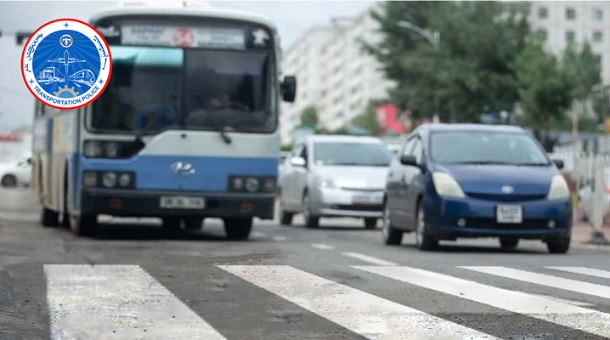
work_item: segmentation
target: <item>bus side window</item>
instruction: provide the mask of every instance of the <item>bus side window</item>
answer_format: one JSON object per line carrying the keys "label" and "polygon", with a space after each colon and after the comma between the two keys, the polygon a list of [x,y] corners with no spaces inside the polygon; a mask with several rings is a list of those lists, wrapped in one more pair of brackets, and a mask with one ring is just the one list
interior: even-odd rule
{"label": "bus side window", "polygon": [[46,105],[45,105],[36,99],[35,108],[35,118],[42,117],[46,114]]}

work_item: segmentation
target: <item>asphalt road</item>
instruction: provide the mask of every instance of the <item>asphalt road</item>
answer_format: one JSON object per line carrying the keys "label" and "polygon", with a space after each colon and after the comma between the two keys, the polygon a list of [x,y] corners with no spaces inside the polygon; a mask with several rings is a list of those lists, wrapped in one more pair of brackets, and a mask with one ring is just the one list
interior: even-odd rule
{"label": "asphalt road", "polygon": [[610,339],[610,253],[607,249],[573,248],[568,255],[549,255],[541,242],[525,242],[515,251],[500,251],[496,239],[443,243],[439,252],[421,252],[414,249],[412,236],[408,235],[399,248],[382,245],[380,231],[363,229],[359,220],[322,220],[322,227],[316,230],[305,229],[298,217],[292,227],[282,227],[275,221],[257,221],[250,242],[229,242],[224,240],[220,221],[206,219],[203,231],[171,233],[163,231],[156,220],[105,220],[97,239],[76,238],[68,230],[43,228],[38,223],[38,209],[31,202],[28,190],[0,190],[0,339],[325,339],[458,339],[463,340],[496,339],[526,340],[541,339]]}

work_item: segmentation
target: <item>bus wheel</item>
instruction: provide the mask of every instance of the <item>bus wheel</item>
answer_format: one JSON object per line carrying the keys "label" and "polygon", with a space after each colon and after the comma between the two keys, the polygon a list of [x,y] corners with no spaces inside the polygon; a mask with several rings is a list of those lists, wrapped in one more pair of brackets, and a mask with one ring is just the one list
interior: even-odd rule
{"label": "bus wheel", "polygon": [[188,217],[184,219],[184,223],[185,229],[190,230],[197,230],[202,229],[203,225],[203,221],[204,219],[200,217]]}
{"label": "bus wheel", "polygon": [[227,238],[231,240],[247,240],[252,228],[253,220],[250,216],[250,218],[227,218],[223,219],[224,223],[224,227]]}
{"label": "bus wheel", "polygon": [[2,178],[1,182],[2,186],[9,188],[12,188],[17,186],[17,180],[15,176],[11,175],[6,175]]}
{"label": "bus wheel", "polygon": [[177,217],[165,217],[163,218],[162,219],[162,225],[163,229],[168,230],[173,230],[171,231],[179,230],[181,226],[181,219]]}
{"label": "bus wheel", "polygon": [[77,236],[92,236],[96,234],[97,228],[97,215],[70,215],[70,228],[73,234]]}
{"label": "bus wheel", "polygon": [[43,207],[41,213],[41,225],[44,227],[54,227],[58,226],[58,213],[52,210]]}

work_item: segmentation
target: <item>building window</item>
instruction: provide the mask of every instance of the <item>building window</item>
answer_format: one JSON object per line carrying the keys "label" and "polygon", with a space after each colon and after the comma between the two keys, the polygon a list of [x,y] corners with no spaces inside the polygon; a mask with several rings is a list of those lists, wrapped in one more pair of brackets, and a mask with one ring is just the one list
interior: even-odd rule
{"label": "building window", "polygon": [[603,19],[603,11],[601,9],[597,8],[596,8],[594,9],[593,10],[593,19],[598,21],[602,21]]}
{"label": "building window", "polygon": [[538,18],[545,19],[548,17],[548,11],[547,7],[541,7],[539,8],[538,9]]}
{"label": "building window", "polygon": [[593,34],[593,41],[596,42],[602,42],[603,38],[603,33],[600,31],[595,31]]}
{"label": "building window", "polygon": [[567,30],[569,31],[566,31],[566,41],[569,42],[574,42],[575,38],[575,32],[571,30]]}
{"label": "building window", "polygon": [[536,33],[537,37],[542,41],[547,41],[548,37],[548,33],[546,29],[538,29]]}
{"label": "building window", "polygon": [[571,20],[577,19],[576,18],[576,12],[574,8],[567,8],[566,11],[566,19]]}

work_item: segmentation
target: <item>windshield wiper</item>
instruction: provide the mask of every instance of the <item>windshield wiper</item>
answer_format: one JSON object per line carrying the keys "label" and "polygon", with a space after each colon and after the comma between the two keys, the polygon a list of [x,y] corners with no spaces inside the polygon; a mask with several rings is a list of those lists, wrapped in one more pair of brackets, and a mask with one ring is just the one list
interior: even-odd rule
{"label": "windshield wiper", "polygon": [[221,126],[223,127],[217,127],[217,131],[218,131],[225,144],[230,144],[232,143],[232,139],[231,138],[227,133],[226,126]]}

